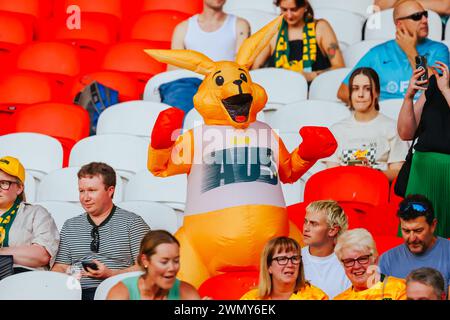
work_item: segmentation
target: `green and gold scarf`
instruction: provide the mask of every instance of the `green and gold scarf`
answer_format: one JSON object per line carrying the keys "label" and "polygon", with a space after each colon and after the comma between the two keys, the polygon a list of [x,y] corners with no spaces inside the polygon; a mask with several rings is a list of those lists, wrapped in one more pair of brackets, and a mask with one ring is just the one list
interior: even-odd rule
{"label": "green and gold scarf", "polygon": [[12,224],[16,216],[17,211],[21,201],[18,197],[10,209],[0,216],[0,247],[8,247],[9,245],[9,232]]}
{"label": "green and gold scarf", "polygon": [[275,67],[287,69],[298,72],[300,71],[311,72],[313,63],[317,60],[317,45],[315,23],[314,21],[306,23],[303,30],[303,53],[302,60],[299,61],[295,60],[289,61],[290,48],[289,47],[288,26],[287,22],[283,20],[279,31],[275,49]]}

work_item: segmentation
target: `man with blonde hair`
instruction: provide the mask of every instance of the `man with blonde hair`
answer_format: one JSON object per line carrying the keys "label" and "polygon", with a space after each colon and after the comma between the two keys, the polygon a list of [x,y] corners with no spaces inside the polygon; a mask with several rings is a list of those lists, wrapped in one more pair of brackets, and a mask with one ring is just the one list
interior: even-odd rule
{"label": "man with blonde hair", "polygon": [[334,250],[338,236],[348,228],[347,216],[337,202],[332,200],[323,200],[312,202],[307,206],[303,229],[304,242],[307,246],[302,249],[302,257],[304,265],[305,277],[310,282],[324,291],[331,299],[338,294],[348,288],[351,284],[345,273],[343,268],[336,256]]}

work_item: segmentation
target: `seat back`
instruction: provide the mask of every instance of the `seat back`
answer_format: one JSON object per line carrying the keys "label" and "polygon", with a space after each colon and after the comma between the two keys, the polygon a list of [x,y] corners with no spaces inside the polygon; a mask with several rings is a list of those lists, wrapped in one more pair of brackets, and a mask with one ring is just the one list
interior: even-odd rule
{"label": "seat back", "polygon": [[236,10],[245,9],[256,10],[265,12],[273,14],[277,14],[279,12],[278,8],[274,4],[274,0],[244,0],[246,1],[238,0],[227,0],[225,3],[223,8],[225,12]]}
{"label": "seat back", "polygon": [[237,16],[246,19],[250,25],[252,35],[277,17],[277,14],[259,10],[242,8],[236,8],[234,9],[227,9],[227,13],[236,15]]}
{"label": "seat back", "polygon": [[67,220],[80,215],[86,211],[82,207],[73,203],[58,201],[42,201],[34,203],[37,205],[40,205],[45,208],[51,215],[59,231],[61,231],[64,224]]}
{"label": "seat back", "polygon": [[362,16],[367,16],[373,13],[373,0],[347,0],[343,1],[329,0],[309,0],[309,2],[315,11],[319,9],[325,8],[330,9],[338,9],[351,12],[356,13]]}
{"label": "seat back", "polygon": [[259,280],[259,271],[237,271],[235,272],[227,272],[210,278],[203,282],[199,288],[199,293],[201,297],[208,296],[215,300],[239,300],[246,292],[257,288]]}
{"label": "seat back", "polygon": [[17,274],[8,277],[0,281],[0,299],[3,300],[81,300],[81,286],[78,280],[73,277],[63,273],[48,271],[31,271]]}
{"label": "seat back", "polygon": [[162,11],[177,11],[186,14],[190,16],[202,12],[203,8],[203,0],[189,0],[191,1],[181,0],[162,1],[158,0],[143,0],[141,12]]}
{"label": "seat back", "polygon": [[380,108],[380,112],[389,117],[397,121],[403,102],[403,99],[390,99],[388,100],[384,100],[379,102]]}
{"label": "seat back", "polygon": [[122,273],[115,276],[110,277],[101,282],[100,284],[97,288],[95,293],[94,300],[106,300],[107,297],[110,290],[119,282],[127,278],[132,277],[139,276],[143,274],[145,272],[139,271],[134,271],[136,272],[132,272]]}
{"label": "seat back", "polygon": [[340,86],[342,82],[351,70],[350,68],[342,68],[338,69],[332,70],[322,73],[313,80],[310,86],[309,91],[309,99],[314,100],[325,100],[329,101],[340,102],[340,101],[337,97],[337,93]]}
{"label": "seat back", "polygon": [[386,41],[382,39],[374,39],[372,40],[366,40],[355,43],[351,45],[343,50],[343,55],[345,64],[349,69],[353,68],[366,53],[372,48]]}

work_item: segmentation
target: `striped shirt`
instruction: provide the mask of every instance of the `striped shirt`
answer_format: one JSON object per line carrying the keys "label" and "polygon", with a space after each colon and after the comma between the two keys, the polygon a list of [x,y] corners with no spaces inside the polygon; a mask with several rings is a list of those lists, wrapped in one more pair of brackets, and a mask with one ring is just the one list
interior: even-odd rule
{"label": "striped shirt", "polygon": [[[88,219],[87,213],[77,216],[66,221],[62,227],[59,248],[55,263],[70,265],[75,269],[81,270],[81,261],[96,259],[104,264],[111,269],[123,269],[129,267],[134,264],[138,255],[141,241],[150,228],[139,215],[129,212],[115,206],[115,209],[98,228],[99,236],[99,249],[97,254],[90,250],[92,239],[91,232],[94,227]],[[86,277],[82,277],[80,281],[83,289],[97,287],[103,280]]]}

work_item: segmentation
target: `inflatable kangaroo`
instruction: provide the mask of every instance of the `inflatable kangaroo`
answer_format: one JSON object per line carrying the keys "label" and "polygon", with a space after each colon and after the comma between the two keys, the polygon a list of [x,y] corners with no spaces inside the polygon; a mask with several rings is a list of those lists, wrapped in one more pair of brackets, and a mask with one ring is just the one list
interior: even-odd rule
{"label": "inflatable kangaroo", "polygon": [[299,131],[304,141],[290,154],[281,140],[267,124],[256,120],[257,113],[261,111],[267,102],[267,95],[262,87],[252,82],[249,70],[255,58],[268,43],[277,30],[282,18],[278,17],[244,42],[237,54],[236,62],[226,61],[215,62],[199,52],[187,50],[145,50],[149,55],[162,62],[167,63],[205,75],[204,79],[194,97],[194,105],[203,118],[205,124],[194,128],[177,137],[172,133],[181,128],[184,114],[181,110],[170,108],[160,113],[153,129],[148,157],[148,168],[155,176],[164,177],[179,174],[188,174],[188,188],[183,226],[177,231],[176,236],[180,243],[181,268],[178,277],[198,287],[210,277],[226,271],[257,269],[262,248],[269,239],[278,236],[291,236],[301,241],[301,234],[288,219],[281,183],[294,183],[319,159],[333,154],[337,145],[333,136],[327,128],[317,127],[304,127]]}

